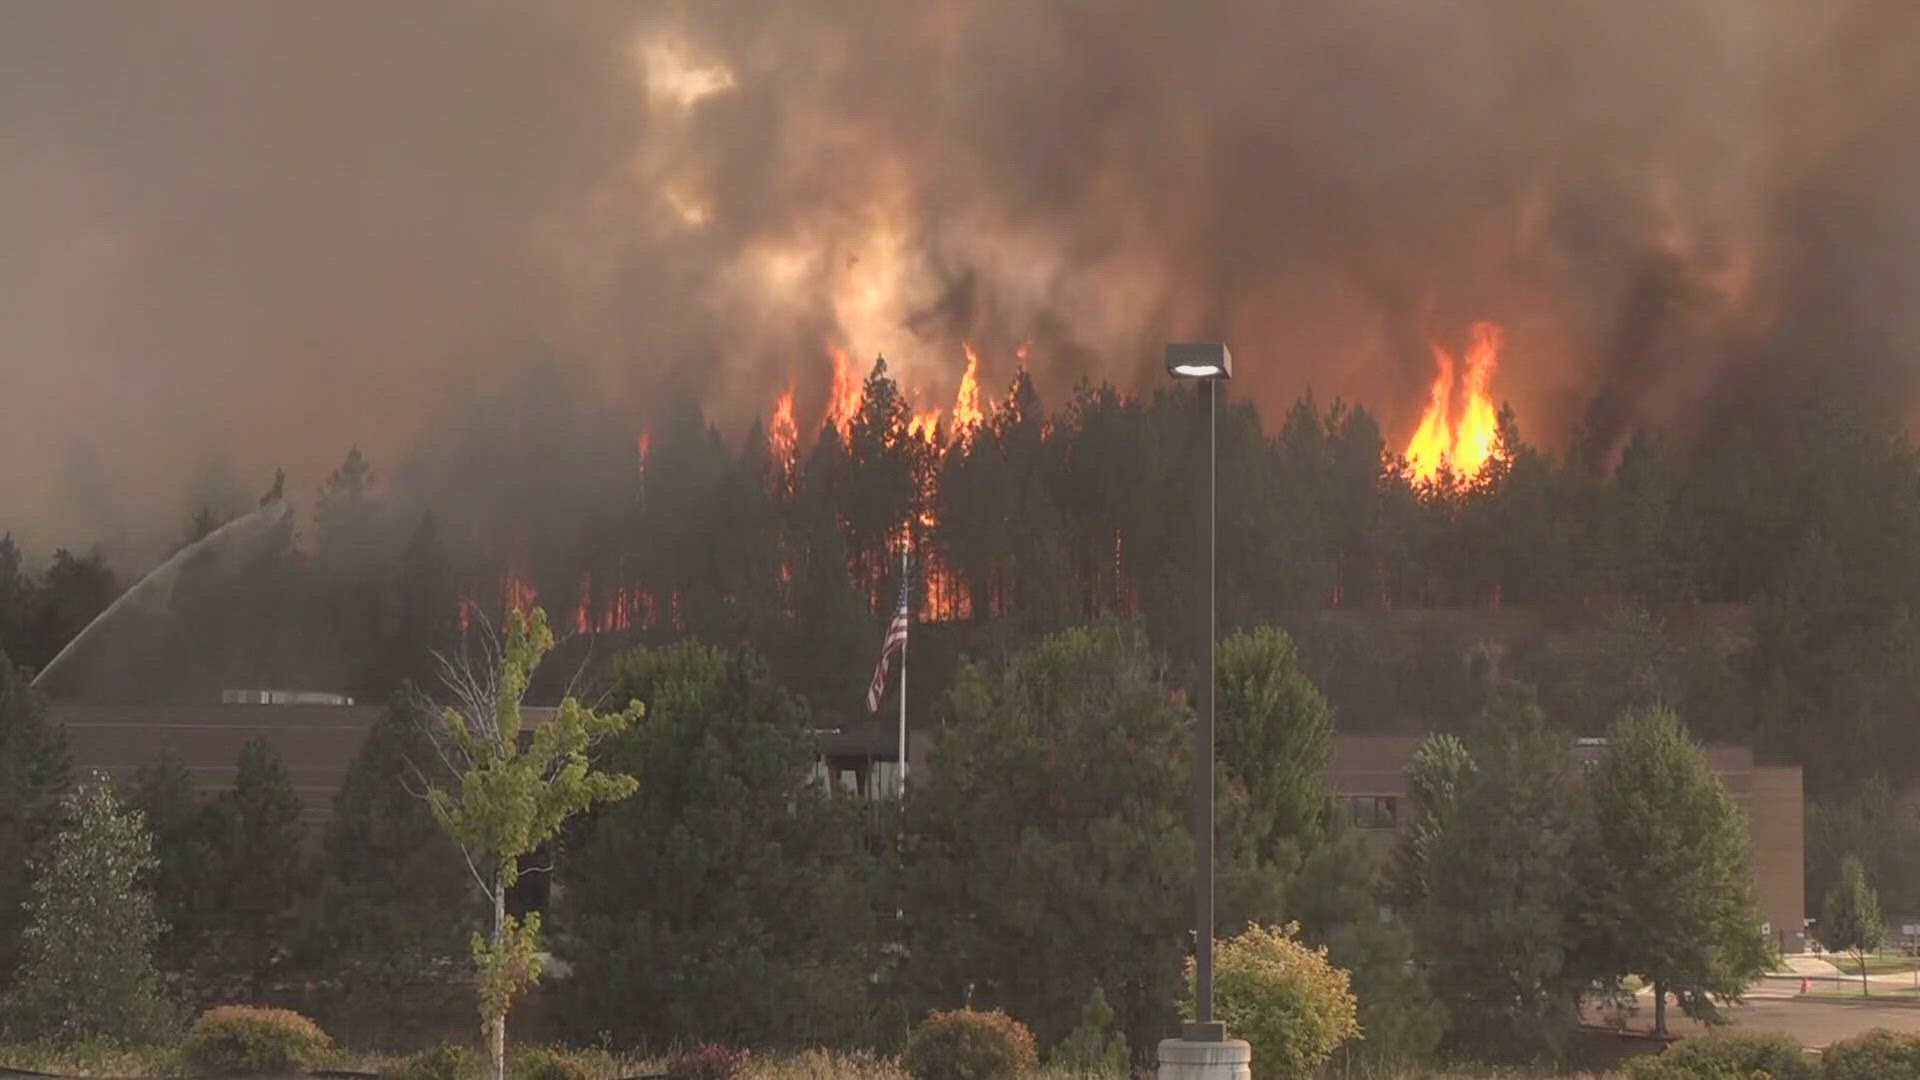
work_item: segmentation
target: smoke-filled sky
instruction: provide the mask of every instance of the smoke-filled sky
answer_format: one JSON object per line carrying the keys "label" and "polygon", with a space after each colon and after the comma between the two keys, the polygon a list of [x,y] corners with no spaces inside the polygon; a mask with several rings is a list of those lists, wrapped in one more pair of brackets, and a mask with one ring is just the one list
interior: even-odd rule
{"label": "smoke-filled sky", "polygon": [[1227,338],[1237,354],[1236,389],[1276,416],[1303,389],[1367,403],[1397,440],[1412,429],[1433,372],[1428,340],[1457,345],[1474,319],[1498,319],[1509,331],[1495,390],[1517,406],[1523,432],[1553,444],[1588,412],[1602,428],[1685,423],[1735,385],[1805,386],[1817,374],[1910,407],[1920,363],[1920,7],[1909,0],[1349,0],[1339,3],[982,0],[552,4],[487,0],[209,0],[188,4],[30,0],[8,6],[0,52],[0,523],[32,546],[175,535],[191,492],[221,471],[257,487],[282,463],[299,492],[357,442],[380,464],[416,453],[428,430],[529,363],[640,419],[669,372],[736,433],[792,384],[807,426],[821,414],[833,343],[865,361],[883,351],[926,406],[950,403],[965,338],[980,345],[989,385],[1004,385],[1022,341],[1051,401],[1082,375],[1150,386],[1168,337]]}

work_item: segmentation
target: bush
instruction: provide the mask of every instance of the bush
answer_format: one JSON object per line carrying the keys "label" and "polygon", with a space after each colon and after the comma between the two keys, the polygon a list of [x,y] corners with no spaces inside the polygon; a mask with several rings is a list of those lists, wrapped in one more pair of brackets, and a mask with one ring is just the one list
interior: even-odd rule
{"label": "bush", "polygon": [[744,1070],[747,1059],[745,1052],[710,1043],[701,1043],[674,1056],[668,1065],[666,1074],[669,1080],[731,1080]]}
{"label": "bush", "polygon": [[381,1072],[382,1080],[467,1080],[478,1073],[479,1069],[476,1057],[466,1046],[450,1043],[444,1043],[436,1047],[413,1054]]}
{"label": "bush", "polygon": [[197,1020],[182,1047],[182,1059],[190,1074],[205,1076],[233,1076],[295,1073],[311,1069],[330,1045],[330,1039],[318,1026],[304,1016],[288,1010],[225,1005],[208,1011]]}
{"label": "bush", "polygon": [[1687,1066],[1668,1063],[1664,1056],[1640,1058],[1630,1065],[1625,1075],[1631,1080],[1771,1080],[1770,1075],[1762,1070],[1741,1071],[1728,1067],[1709,1067],[1709,1071],[1701,1072]]}
{"label": "bush", "polygon": [[916,1080],[1004,1080],[1034,1071],[1038,1065],[1035,1041],[1027,1027],[998,1009],[983,1012],[966,1009],[931,1013],[910,1032],[901,1060],[902,1067]]}
{"label": "bush", "polygon": [[1079,1023],[1053,1051],[1049,1063],[1053,1070],[1077,1077],[1091,1076],[1124,1078],[1128,1076],[1128,1050],[1124,1037],[1113,1029],[1114,1014],[1101,987],[1096,984],[1082,1012]]}
{"label": "bush", "polygon": [[1825,1080],[1920,1080],[1920,1034],[1877,1029],[1831,1044],[1822,1055],[1822,1074]]}
{"label": "bush", "polygon": [[1630,1063],[1626,1073],[1628,1080],[1747,1080],[1756,1076],[1769,1080],[1814,1080],[1816,1071],[1798,1043],[1786,1035],[1717,1031],[1676,1043],[1658,1057],[1642,1058]]}
{"label": "bush", "polygon": [[584,1053],[559,1047],[529,1047],[516,1052],[509,1060],[508,1073],[511,1080],[597,1080],[604,1072],[599,1063]]}
{"label": "bush", "polygon": [[[1231,1036],[1249,1042],[1256,1068],[1266,1076],[1312,1076],[1343,1042],[1360,1036],[1356,1001],[1350,990],[1347,972],[1328,963],[1324,949],[1311,949],[1294,939],[1297,923],[1281,928],[1254,925],[1238,936],[1217,944],[1215,958],[1216,1015],[1225,1022]],[[1194,969],[1190,959],[1188,970],[1190,988]]]}

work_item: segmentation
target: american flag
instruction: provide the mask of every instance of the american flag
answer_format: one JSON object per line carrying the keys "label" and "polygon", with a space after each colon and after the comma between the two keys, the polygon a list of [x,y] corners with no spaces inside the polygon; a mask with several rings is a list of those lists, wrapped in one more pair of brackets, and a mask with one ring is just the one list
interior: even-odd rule
{"label": "american flag", "polygon": [[898,604],[884,640],[881,654],[870,684],[867,696],[867,702],[870,712],[877,712],[887,679],[890,659],[895,652],[904,650],[907,641],[909,621],[909,575],[903,570]]}

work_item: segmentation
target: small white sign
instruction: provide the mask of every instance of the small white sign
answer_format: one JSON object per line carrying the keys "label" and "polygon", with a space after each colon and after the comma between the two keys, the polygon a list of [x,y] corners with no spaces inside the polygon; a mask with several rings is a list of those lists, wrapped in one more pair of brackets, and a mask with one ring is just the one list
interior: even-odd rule
{"label": "small white sign", "polygon": [[1902,928],[1902,934],[1909,937],[1920,936],[1920,924],[1904,924]]}

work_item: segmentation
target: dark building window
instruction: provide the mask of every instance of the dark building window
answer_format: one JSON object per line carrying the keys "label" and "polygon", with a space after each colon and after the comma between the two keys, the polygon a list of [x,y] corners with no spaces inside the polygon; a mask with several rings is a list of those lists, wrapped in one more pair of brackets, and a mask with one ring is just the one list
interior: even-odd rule
{"label": "dark building window", "polygon": [[1337,803],[1348,814],[1353,825],[1361,830],[1390,829],[1397,827],[1397,796],[1352,795],[1339,797]]}

